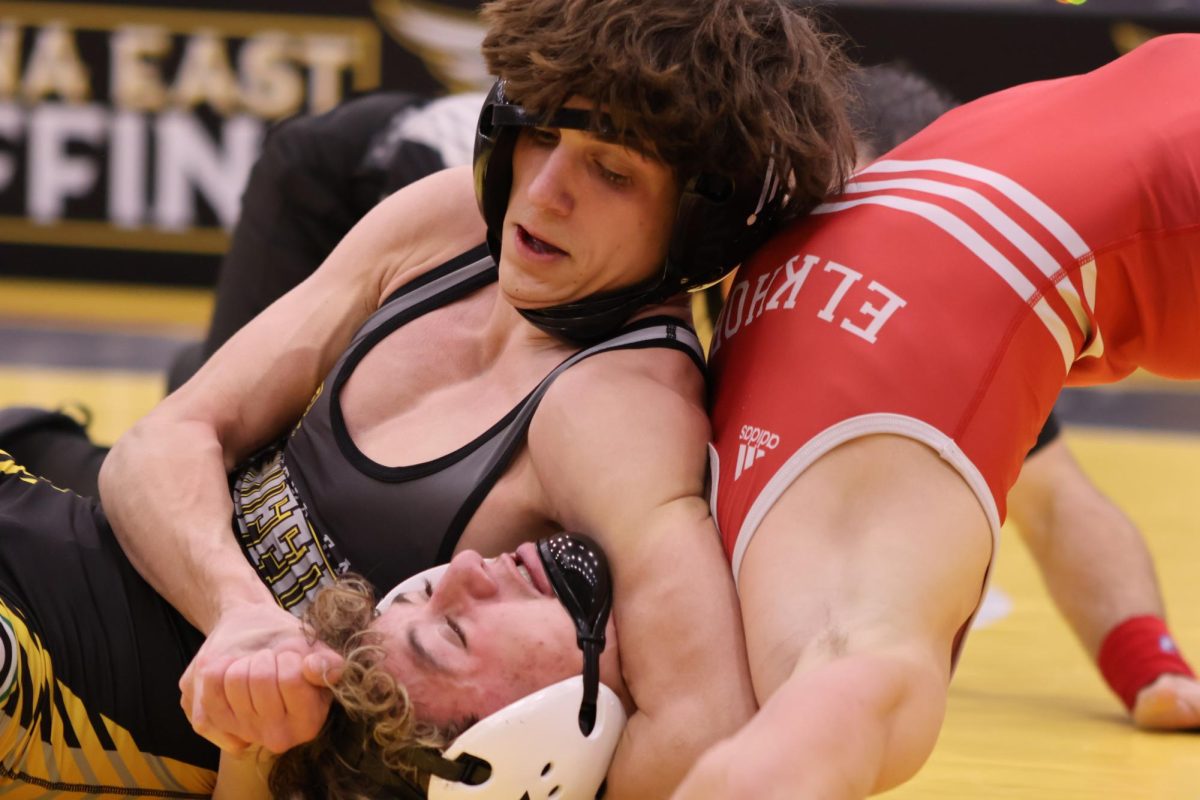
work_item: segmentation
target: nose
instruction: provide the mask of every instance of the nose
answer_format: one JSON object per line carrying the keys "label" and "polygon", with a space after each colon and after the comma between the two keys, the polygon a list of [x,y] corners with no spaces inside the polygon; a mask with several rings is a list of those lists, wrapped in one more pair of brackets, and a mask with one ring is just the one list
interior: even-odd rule
{"label": "nose", "polygon": [[542,158],[534,160],[529,166],[532,172],[527,191],[530,202],[538,209],[557,216],[567,216],[574,208],[574,199],[572,189],[574,165],[571,154],[561,143],[545,151]]}
{"label": "nose", "polygon": [[498,586],[486,570],[484,561],[480,555],[473,551],[464,551],[453,557],[447,569],[433,592],[431,603],[443,608],[491,598],[497,594]]}

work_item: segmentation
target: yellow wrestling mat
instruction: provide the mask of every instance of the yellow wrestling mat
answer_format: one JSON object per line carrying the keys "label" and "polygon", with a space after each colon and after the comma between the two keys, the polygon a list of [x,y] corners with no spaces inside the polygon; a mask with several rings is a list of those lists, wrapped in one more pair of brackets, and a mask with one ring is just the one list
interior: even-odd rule
{"label": "yellow wrestling mat", "polygon": [[[1149,734],[1135,731],[1055,611],[1015,531],[1006,531],[998,557],[990,609],[999,609],[999,617],[970,635],[951,693],[947,722],[932,760],[915,780],[886,796],[890,800],[1024,798],[1046,800],[1200,800],[1200,734]],[[1084,468],[1145,532],[1153,550],[1174,631],[1185,654],[1200,660],[1200,512],[1194,502],[1200,476],[1200,435],[1068,427],[1067,439]],[[104,288],[100,304],[92,287],[0,281],[0,328],[44,327],[149,332],[178,336],[183,329],[198,337],[208,314],[209,299],[205,293]],[[110,441],[155,403],[164,389],[160,372],[92,367],[87,357],[68,352],[61,360],[80,364],[0,363],[0,404],[56,405],[69,401],[85,401],[95,413],[94,433],[99,441]]]}
{"label": "yellow wrestling mat", "polygon": [[[1027,798],[1039,800],[1200,800],[1200,733],[1154,734],[1134,730],[1054,608],[1016,531],[1005,529],[992,588],[1012,604],[1006,615],[970,635],[952,688],[946,724],[932,759],[914,781],[885,795],[889,800]],[[1200,653],[1200,513],[1193,503],[1200,473],[1200,437],[1091,429],[1069,429],[1066,440],[1089,475],[1139,525],[1151,545],[1173,630],[1185,655]]]}

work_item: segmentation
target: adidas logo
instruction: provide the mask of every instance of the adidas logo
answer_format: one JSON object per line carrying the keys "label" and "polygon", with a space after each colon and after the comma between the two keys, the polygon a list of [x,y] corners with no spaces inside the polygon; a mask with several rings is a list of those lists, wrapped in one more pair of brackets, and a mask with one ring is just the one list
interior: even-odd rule
{"label": "adidas logo", "polygon": [[780,439],[778,435],[759,427],[746,425],[740,430],[738,455],[734,478],[735,482],[745,472],[749,470],[757,461],[779,446]]}

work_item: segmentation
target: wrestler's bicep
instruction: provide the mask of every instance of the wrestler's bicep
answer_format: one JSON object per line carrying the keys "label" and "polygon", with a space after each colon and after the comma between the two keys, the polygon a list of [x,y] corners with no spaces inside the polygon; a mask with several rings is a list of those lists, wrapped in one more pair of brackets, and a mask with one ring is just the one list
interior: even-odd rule
{"label": "wrestler's bicep", "polygon": [[[621,771],[609,777],[621,785],[670,787],[707,746],[736,729],[754,710],[734,587],[703,492],[708,428],[702,408],[682,380],[668,385],[653,377],[597,368],[591,387],[586,372],[577,373],[557,397],[546,396],[545,415],[530,434],[534,457],[548,494],[563,514],[562,524],[596,535],[607,551],[614,571],[614,611],[624,677],[639,708],[625,739],[637,747],[619,749],[615,764]],[[699,618],[704,625],[687,624]]]}

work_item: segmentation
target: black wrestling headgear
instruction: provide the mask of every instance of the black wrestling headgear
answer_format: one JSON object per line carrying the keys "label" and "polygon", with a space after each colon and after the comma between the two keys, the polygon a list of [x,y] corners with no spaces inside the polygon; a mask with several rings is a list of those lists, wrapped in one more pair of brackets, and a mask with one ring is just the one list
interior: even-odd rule
{"label": "black wrestling headgear", "polygon": [[[713,173],[680,176],[682,191],[662,273],[652,279],[624,289],[597,294],[555,307],[519,310],[522,315],[539,328],[575,344],[588,344],[607,337],[642,307],[662,301],[681,291],[703,288],[723,277],[767,239],[778,221],[787,187],[770,163],[761,177],[741,182]],[[484,103],[477,127],[474,157],[474,177],[477,200],[487,226],[488,247],[497,262],[500,257],[503,224],[511,192],[513,148],[520,128],[540,126],[612,133],[612,125],[606,114],[566,108],[541,116],[507,100],[502,79],[493,86]]]}

